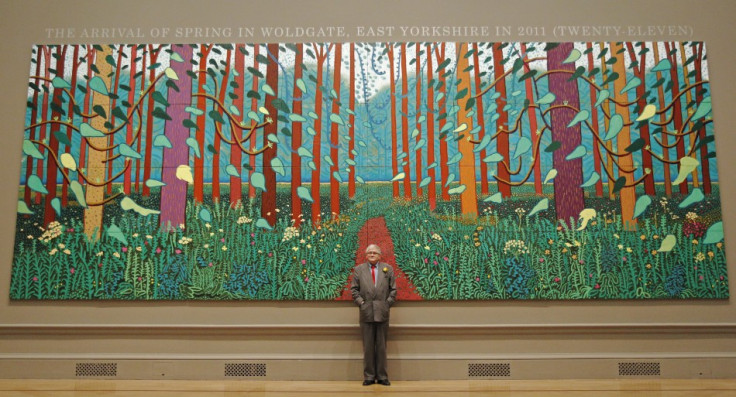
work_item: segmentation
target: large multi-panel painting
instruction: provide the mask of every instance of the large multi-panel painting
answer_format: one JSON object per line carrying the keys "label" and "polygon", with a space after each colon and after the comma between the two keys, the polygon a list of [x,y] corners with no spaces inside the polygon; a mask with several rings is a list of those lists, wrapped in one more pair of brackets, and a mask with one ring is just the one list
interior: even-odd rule
{"label": "large multi-panel painting", "polygon": [[416,42],[412,43],[316,43],[141,45],[38,45],[32,49],[10,293],[11,299],[236,300],[347,300],[352,267],[363,261],[368,243],[382,247],[382,260],[397,270],[400,300],[725,298],[729,297],[706,50],[703,42],[462,43]]}

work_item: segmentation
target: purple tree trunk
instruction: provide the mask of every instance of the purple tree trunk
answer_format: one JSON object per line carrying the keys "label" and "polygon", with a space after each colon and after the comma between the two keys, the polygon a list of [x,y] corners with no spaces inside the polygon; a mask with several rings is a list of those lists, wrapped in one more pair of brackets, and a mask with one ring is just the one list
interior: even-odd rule
{"label": "purple tree trunk", "polygon": [[174,82],[179,89],[178,91],[170,87],[168,91],[168,101],[170,105],[166,110],[172,120],[166,120],[164,134],[171,141],[172,148],[163,148],[162,180],[166,185],[162,187],[160,207],[160,225],[163,230],[172,231],[179,225],[185,224],[185,212],[187,200],[187,192],[188,186],[187,182],[176,177],[178,166],[189,165],[189,148],[185,141],[190,135],[190,129],[183,125],[184,120],[188,120],[190,116],[184,109],[191,104],[192,86],[192,80],[187,72],[190,68],[193,50],[190,45],[173,45],[172,50],[178,53],[184,61],[180,62],[172,61],[171,67],[180,79]]}
{"label": "purple tree trunk", "polygon": [[[552,141],[558,141],[562,144],[553,154],[553,166],[558,172],[554,182],[555,209],[558,219],[562,220],[571,227],[575,225],[575,221],[570,222],[570,218],[576,219],[584,207],[584,196],[582,188],[582,158],[568,160],[564,159],[581,144],[581,132],[580,123],[567,127],[578,112],[574,109],[580,109],[579,91],[576,80],[568,81],[571,75],[567,73],[550,73],[549,78],[549,91],[557,97],[551,106],[556,108],[551,111]],[[549,72],[558,70],[575,71],[575,63],[562,63],[572,51],[574,43],[562,43],[547,52],[547,64]]]}

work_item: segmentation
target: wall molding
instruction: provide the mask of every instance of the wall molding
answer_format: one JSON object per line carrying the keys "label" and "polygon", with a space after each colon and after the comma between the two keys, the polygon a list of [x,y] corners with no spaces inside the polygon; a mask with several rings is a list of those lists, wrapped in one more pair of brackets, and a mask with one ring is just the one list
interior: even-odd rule
{"label": "wall molding", "polygon": [[[8,324],[0,324],[0,336],[27,335],[55,335],[71,333],[82,336],[129,335],[251,335],[289,335],[297,333],[304,335],[331,335],[352,334],[358,331],[358,324],[249,324],[227,325],[197,324]],[[430,335],[434,334],[451,335],[489,335],[550,334],[557,335],[585,333],[630,335],[635,334],[730,334],[736,336],[736,323],[657,323],[653,324],[631,323],[580,323],[576,324],[485,324],[481,325],[465,324],[392,324],[389,331],[395,335]]]}

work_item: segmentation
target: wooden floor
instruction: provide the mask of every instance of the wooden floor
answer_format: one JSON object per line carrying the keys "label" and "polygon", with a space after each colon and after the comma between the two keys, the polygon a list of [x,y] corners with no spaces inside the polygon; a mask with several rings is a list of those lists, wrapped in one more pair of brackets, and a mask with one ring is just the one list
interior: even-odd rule
{"label": "wooden floor", "polygon": [[441,396],[445,397],[468,396],[485,396],[584,397],[644,396],[687,397],[736,396],[736,378],[727,380],[718,379],[714,380],[550,380],[458,381],[394,381],[390,387],[378,385],[362,386],[360,382],[248,381],[180,381],[118,380],[0,380],[0,396],[86,397],[99,396],[131,397],[184,396],[324,396],[332,397],[365,395],[378,396]]}

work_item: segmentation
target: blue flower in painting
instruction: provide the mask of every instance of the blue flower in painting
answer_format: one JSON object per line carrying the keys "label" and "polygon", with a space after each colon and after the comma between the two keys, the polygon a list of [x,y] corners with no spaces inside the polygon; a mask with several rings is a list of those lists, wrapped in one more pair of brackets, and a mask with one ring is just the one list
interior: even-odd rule
{"label": "blue flower in painting", "polygon": [[257,271],[257,265],[235,264],[228,281],[226,282],[224,286],[229,292],[240,295],[245,295],[250,298],[255,298],[262,285],[270,283],[266,271]]}

